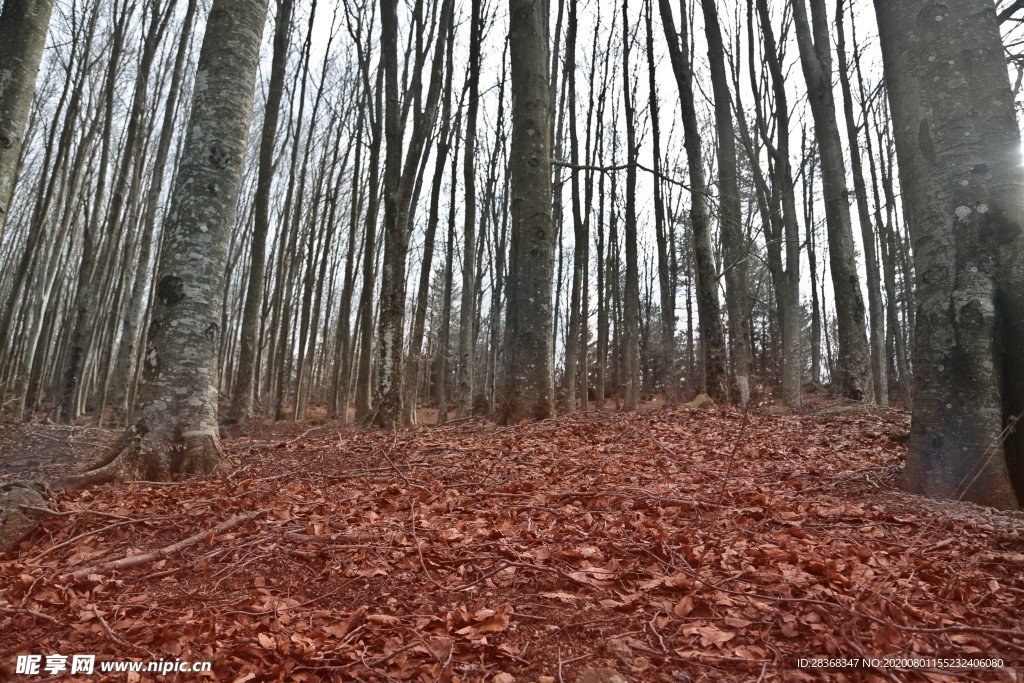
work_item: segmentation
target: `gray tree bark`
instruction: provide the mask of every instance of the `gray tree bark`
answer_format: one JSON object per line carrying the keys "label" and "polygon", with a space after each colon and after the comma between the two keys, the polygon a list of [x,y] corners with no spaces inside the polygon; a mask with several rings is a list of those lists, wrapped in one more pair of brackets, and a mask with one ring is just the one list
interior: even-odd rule
{"label": "gray tree bark", "polygon": [[[785,84],[785,78],[766,0],[757,0],[757,10],[761,23],[767,65],[771,74],[775,105],[776,144],[772,154],[775,164],[775,182],[779,187],[785,246],[786,264],[782,280],[782,320],[783,352],[782,379],[784,400],[788,406],[800,405],[802,398],[801,375],[803,363],[801,352],[800,263],[800,248],[799,220],[795,196],[795,184],[790,159],[790,112]],[[759,126],[766,138],[765,126]]]}
{"label": "gray tree bark", "polygon": [[693,89],[693,74],[690,58],[685,12],[681,18],[681,31],[677,33],[668,0],[658,0],[673,69],[679,90],[684,132],[684,145],[688,161],[691,190],[691,209],[690,213],[696,269],[696,284],[699,324],[704,370],[703,389],[716,401],[723,402],[728,400],[725,336],[721,318],[717,287],[718,276],[714,261],[708,217],[707,184],[702,155],[702,143],[696,112]]}
{"label": "gray tree bark", "polygon": [[626,268],[623,296],[624,337],[622,347],[624,376],[619,383],[624,386],[624,410],[634,410],[639,407],[641,374],[640,367],[640,310],[636,202],[636,166],[638,155],[635,126],[636,118],[631,89],[629,59],[631,38],[628,17],[628,0],[623,0],[621,10],[623,23],[622,30],[623,100],[626,129],[626,183],[624,221]]}
{"label": "gray tree bark", "polygon": [[917,332],[914,358],[916,392],[904,483],[908,490],[936,497],[964,499],[1000,508],[1019,508],[1011,471],[1020,490],[1022,438],[1012,430],[1024,404],[1024,297],[1024,169],[1021,164],[1021,143],[993,0],[964,0],[943,4],[922,0],[875,0],[904,201],[909,219],[917,272]]}
{"label": "gray tree bark", "polygon": [[270,77],[260,140],[258,177],[255,197],[253,234],[251,246],[250,263],[241,328],[241,345],[237,371],[233,388],[229,417],[240,420],[249,416],[253,409],[253,390],[256,368],[258,326],[263,304],[264,281],[266,269],[266,241],[270,225],[270,195],[275,167],[273,158],[288,58],[293,0],[278,0]]}
{"label": "gray tree bark", "polygon": [[865,400],[871,398],[870,351],[865,331],[865,308],[857,271],[844,160],[832,89],[832,69],[831,46],[824,0],[811,0],[811,21],[808,21],[805,0],[791,0],[798,44],[820,156],[829,248],[829,260],[834,290],[839,349],[837,372],[833,381],[845,397],[855,400]]}
{"label": "gray tree bark", "polygon": [[548,55],[549,25],[547,0],[509,0],[512,113],[513,123],[509,164],[512,220],[504,349],[504,365],[497,417],[503,425],[529,418],[545,419],[554,411],[554,387],[552,361],[552,281],[555,238],[551,215],[551,139]]}
{"label": "gray tree bark", "polygon": [[[570,176],[574,240],[573,269],[568,317],[569,321],[565,345],[565,371],[563,385],[564,398],[562,402],[563,410],[570,413],[577,411],[577,373],[580,354],[580,343],[581,331],[585,324],[581,318],[580,305],[585,266],[588,254],[589,242],[582,206],[578,171],[574,168]],[[569,0],[566,42],[565,72],[568,104],[570,160],[574,167],[579,165],[579,144],[577,120],[576,81],[576,42],[578,30],[577,0]]]}
{"label": "gray tree bark", "polygon": [[[859,129],[854,118],[852,92],[850,74],[852,70],[847,60],[845,45],[844,12],[845,0],[841,0],[837,5],[835,18],[837,50],[839,61],[839,76],[843,98],[843,109],[850,149],[851,168],[863,246],[867,279],[871,370],[875,402],[882,406],[888,406],[888,386],[884,316],[881,294],[881,277],[876,252],[875,233],[868,205],[867,192],[860,152]],[[852,35],[855,59],[859,60],[855,29]],[[863,119],[865,126],[868,119],[864,115]]]}
{"label": "gray tree bark", "polygon": [[[453,0],[445,0],[437,33],[426,102],[423,109],[415,112],[408,150],[403,165],[402,152],[403,132],[398,110],[397,79],[397,53],[390,55],[392,48],[397,46],[397,8],[390,8],[387,1],[381,4],[383,31],[382,47],[385,70],[385,135],[388,141],[384,180],[385,215],[384,226],[384,258],[381,282],[381,308],[379,328],[377,380],[375,390],[373,424],[389,427],[415,424],[415,414],[410,422],[403,408],[405,375],[404,344],[406,289],[406,261],[419,184],[421,162],[428,151],[427,142],[434,125],[443,79],[445,59],[444,45],[449,26],[453,20]],[[396,77],[392,84],[388,80],[392,75]]]}
{"label": "gray tree bark", "polygon": [[651,122],[654,187],[653,193],[660,311],[661,379],[667,405],[674,405],[677,401],[677,361],[675,333],[675,287],[670,260],[670,247],[675,238],[671,222],[666,221],[664,193],[662,187],[662,156],[659,97],[657,86],[653,22],[653,0],[647,0],[644,13],[646,36],[646,57],[648,69],[648,91]]}
{"label": "gray tree bark", "polygon": [[0,15],[0,238],[2,238],[9,205],[14,188],[25,129],[35,88],[36,80],[45,44],[54,0],[5,0]]}
{"label": "gray tree bark", "polygon": [[439,131],[433,178],[429,203],[428,217],[424,240],[424,254],[421,266],[412,328],[410,332],[409,350],[406,367],[406,388],[403,410],[405,424],[416,425],[416,413],[419,390],[419,371],[421,360],[426,357],[422,348],[435,246],[436,232],[440,219],[440,196],[447,159],[451,150],[452,124],[451,118],[452,104],[452,85],[454,70],[453,58],[454,38],[454,21],[448,20],[446,31],[439,33],[439,39],[444,38],[446,68],[444,72],[444,81],[440,117],[441,127]]}
{"label": "gray tree bark", "polygon": [[253,100],[255,78],[268,0],[213,0],[199,61],[192,107],[183,154],[162,239],[160,265],[156,275],[154,311],[148,333],[138,418],[98,464],[64,482],[70,487],[82,487],[108,481],[166,480],[178,473],[211,473],[223,464],[217,421],[217,360],[221,297],[231,228],[241,180]]}
{"label": "gray tree bark", "polygon": [[127,427],[131,417],[132,399],[135,394],[138,374],[137,362],[139,341],[146,308],[144,293],[156,230],[157,214],[164,185],[178,105],[178,99],[187,53],[191,40],[198,0],[188,0],[176,51],[167,100],[165,106],[153,169],[153,175],[147,195],[138,264],[129,298],[123,330],[123,339],[118,362],[120,369],[114,377],[123,377],[124,381],[114,387],[112,422],[115,427]]}
{"label": "gray tree bark", "polygon": [[725,60],[725,53],[715,0],[702,0],[714,100],[715,118],[718,137],[717,155],[719,180],[719,217],[725,263],[726,296],[729,330],[729,344],[731,360],[731,391],[733,400],[743,407],[749,402],[752,386],[752,355],[748,333],[749,319],[747,245],[742,223],[735,144],[736,139]]}
{"label": "gray tree bark", "polygon": [[457,416],[461,418],[469,415],[472,404],[475,340],[474,330],[475,312],[475,296],[477,285],[475,264],[476,252],[476,219],[477,206],[475,172],[476,135],[479,103],[479,72],[481,41],[481,0],[471,0],[470,51],[467,78],[469,92],[464,151],[464,237],[459,337],[459,356],[457,397]]}

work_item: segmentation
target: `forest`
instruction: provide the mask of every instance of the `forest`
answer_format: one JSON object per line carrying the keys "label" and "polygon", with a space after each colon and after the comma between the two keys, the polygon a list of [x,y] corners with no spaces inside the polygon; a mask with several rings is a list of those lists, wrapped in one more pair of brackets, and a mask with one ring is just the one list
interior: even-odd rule
{"label": "forest", "polygon": [[1024,605],[1024,437],[1016,428],[1024,413],[1024,0],[0,0],[0,680],[453,681],[1019,681],[1024,670],[1024,633],[1014,617]]}

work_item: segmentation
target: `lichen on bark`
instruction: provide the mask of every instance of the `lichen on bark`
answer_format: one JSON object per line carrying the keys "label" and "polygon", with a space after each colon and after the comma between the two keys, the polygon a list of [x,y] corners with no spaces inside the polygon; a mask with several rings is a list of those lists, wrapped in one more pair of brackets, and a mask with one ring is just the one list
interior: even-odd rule
{"label": "lichen on bark", "polygon": [[[187,474],[211,474],[224,465],[218,430],[218,355],[220,310],[228,248],[246,148],[267,0],[215,0],[208,18],[184,149],[162,238],[160,266],[154,278],[155,296],[139,395],[138,419],[95,466],[66,480],[65,485],[78,488],[111,481],[164,480]],[[216,193],[205,190],[215,185]]]}

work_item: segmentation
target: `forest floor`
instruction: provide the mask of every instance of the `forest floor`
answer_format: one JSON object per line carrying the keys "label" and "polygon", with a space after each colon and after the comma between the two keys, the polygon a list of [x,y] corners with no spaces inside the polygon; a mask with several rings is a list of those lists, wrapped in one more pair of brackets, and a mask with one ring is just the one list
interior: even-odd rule
{"label": "forest floor", "polygon": [[[932,501],[898,491],[910,418],[896,410],[806,411],[790,415],[681,407],[628,413],[604,412],[502,428],[480,421],[391,432],[369,431],[333,423],[235,426],[223,443],[235,469],[225,476],[162,484],[136,483],[81,492],[55,491],[43,528],[0,561],[0,680],[37,680],[14,672],[15,654],[94,654],[101,660],[210,661],[211,674],[134,675],[127,680],[315,681],[354,680],[615,683],[619,681],[1016,681],[1024,678],[1024,597],[1024,516],[958,503]],[[39,453],[60,453],[66,470],[99,453],[115,432],[8,423],[0,428],[0,477],[21,478],[45,465],[55,477],[62,465]],[[858,668],[823,670],[798,664],[814,656],[863,660]],[[1003,667],[960,668],[951,660],[1002,658]],[[126,680],[124,675],[54,676],[46,680]]]}

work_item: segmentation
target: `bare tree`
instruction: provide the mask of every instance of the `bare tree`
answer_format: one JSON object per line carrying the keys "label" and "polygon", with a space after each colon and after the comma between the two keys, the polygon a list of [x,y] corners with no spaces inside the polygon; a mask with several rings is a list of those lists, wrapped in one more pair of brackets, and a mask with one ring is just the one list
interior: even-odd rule
{"label": "bare tree", "polygon": [[837,374],[833,381],[845,397],[856,400],[871,398],[870,350],[865,332],[865,309],[857,271],[845,168],[832,88],[832,63],[828,21],[824,0],[810,0],[811,20],[807,17],[806,0],[791,0],[801,62],[806,81],[820,157],[829,247],[829,260],[834,290],[839,347]]}
{"label": "bare tree", "polygon": [[719,219],[725,263],[726,298],[729,326],[729,344],[731,359],[731,380],[733,400],[744,407],[750,399],[752,387],[752,358],[748,331],[749,321],[747,245],[743,227],[737,174],[736,139],[725,59],[725,53],[715,0],[701,0],[704,18],[714,99],[715,119],[718,137],[717,151],[719,190]]}
{"label": "bare tree", "polygon": [[689,169],[691,192],[691,208],[690,215],[696,265],[696,285],[699,323],[704,366],[704,389],[714,400],[723,401],[728,399],[725,347],[725,333],[721,321],[717,287],[718,274],[714,262],[708,218],[707,184],[702,155],[702,145],[693,92],[693,74],[689,52],[689,43],[685,12],[681,18],[681,31],[677,32],[668,0],[658,0],[671,61],[679,92],[684,132],[684,143]]}
{"label": "bare tree", "polygon": [[241,346],[229,417],[239,420],[249,416],[253,407],[253,389],[256,369],[257,345],[257,329],[263,305],[264,280],[266,267],[266,242],[270,226],[270,202],[275,166],[274,157],[279,115],[283,95],[289,48],[293,7],[293,0],[277,0],[272,61],[260,141],[258,177],[255,197],[254,224],[251,246],[250,265],[241,325]]}
{"label": "bare tree", "polygon": [[477,218],[476,171],[475,159],[479,102],[479,81],[482,23],[482,0],[470,0],[471,9],[470,24],[470,51],[467,69],[468,102],[466,121],[464,149],[464,236],[461,299],[459,322],[459,352],[457,406],[457,414],[460,418],[468,415],[472,402],[475,340],[474,330],[475,312],[475,296],[477,287],[476,258],[476,222]]}
{"label": "bare tree", "polygon": [[[888,406],[888,383],[885,350],[885,334],[884,313],[881,295],[881,280],[876,249],[875,233],[870,212],[861,156],[859,130],[868,123],[866,116],[862,116],[862,125],[858,125],[854,117],[851,78],[852,69],[846,54],[845,8],[846,0],[841,0],[837,3],[835,19],[837,55],[839,59],[839,77],[843,99],[843,109],[850,149],[851,170],[853,177],[855,198],[863,243],[868,292],[871,368],[875,403],[884,406]],[[855,54],[858,48],[854,41]],[[855,59],[859,60],[859,55],[855,55]]]}
{"label": "bare tree", "polygon": [[427,98],[423,110],[415,112],[409,147],[403,163],[402,146],[403,136],[397,91],[397,6],[392,6],[393,0],[387,0],[381,4],[383,33],[382,54],[385,71],[385,133],[387,144],[384,180],[385,217],[384,222],[385,251],[381,281],[381,308],[379,327],[377,378],[374,400],[373,423],[379,426],[403,425],[408,415],[402,408],[404,388],[404,341],[406,286],[405,279],[411,221],[413,216],[421,164],[430,132],[433,128],[443,80],[445,57],[445,39],[453,19],[453,0],[445,0],[441,10],[441,24],[438,28]]}
{"label": "bare tree", "polygon": [[552,364],[552,279],[555,235],[551,218],[551,181],[550,96],[548,70],[548,4],[546,0],[509,0],[512,115],[513,123],[509,164],[512,218],[502,387],[499,393],[498,420],[506,425],[527,418],[547,419],[554,411],[554,386]]}
{"label": "bare tree", "polygon": [[622,30],[622,79],[624,111],[626,128],[626,188],[624,220],[626,267],[623,297],[624,335],[622,351],[624,376],[621,382],[625,387],[624,410],[635,410],[639,404],[640,382],[640,313],[637,235],[636,195],[638,148],[636,137],[636,118],[633,93],[631,89],[629,57],[632,39],[628,17],[628,0],[622,0],[621,9],[623,23]]}
{"label": "bare tree", "polygon": [[66,480],[69,486],[82,487],[103,482],[141,479],[165,480],[176,473],[209,473],[223,464],[217,424],[217,351],[220,334],[220,302],[228,242],[240,184],[267,0],[215,0],[210,12],[199,62],[190,123],[161,246],[162,256],[154,283],[156,298],[148,338],[139,418],[95,466]]}

